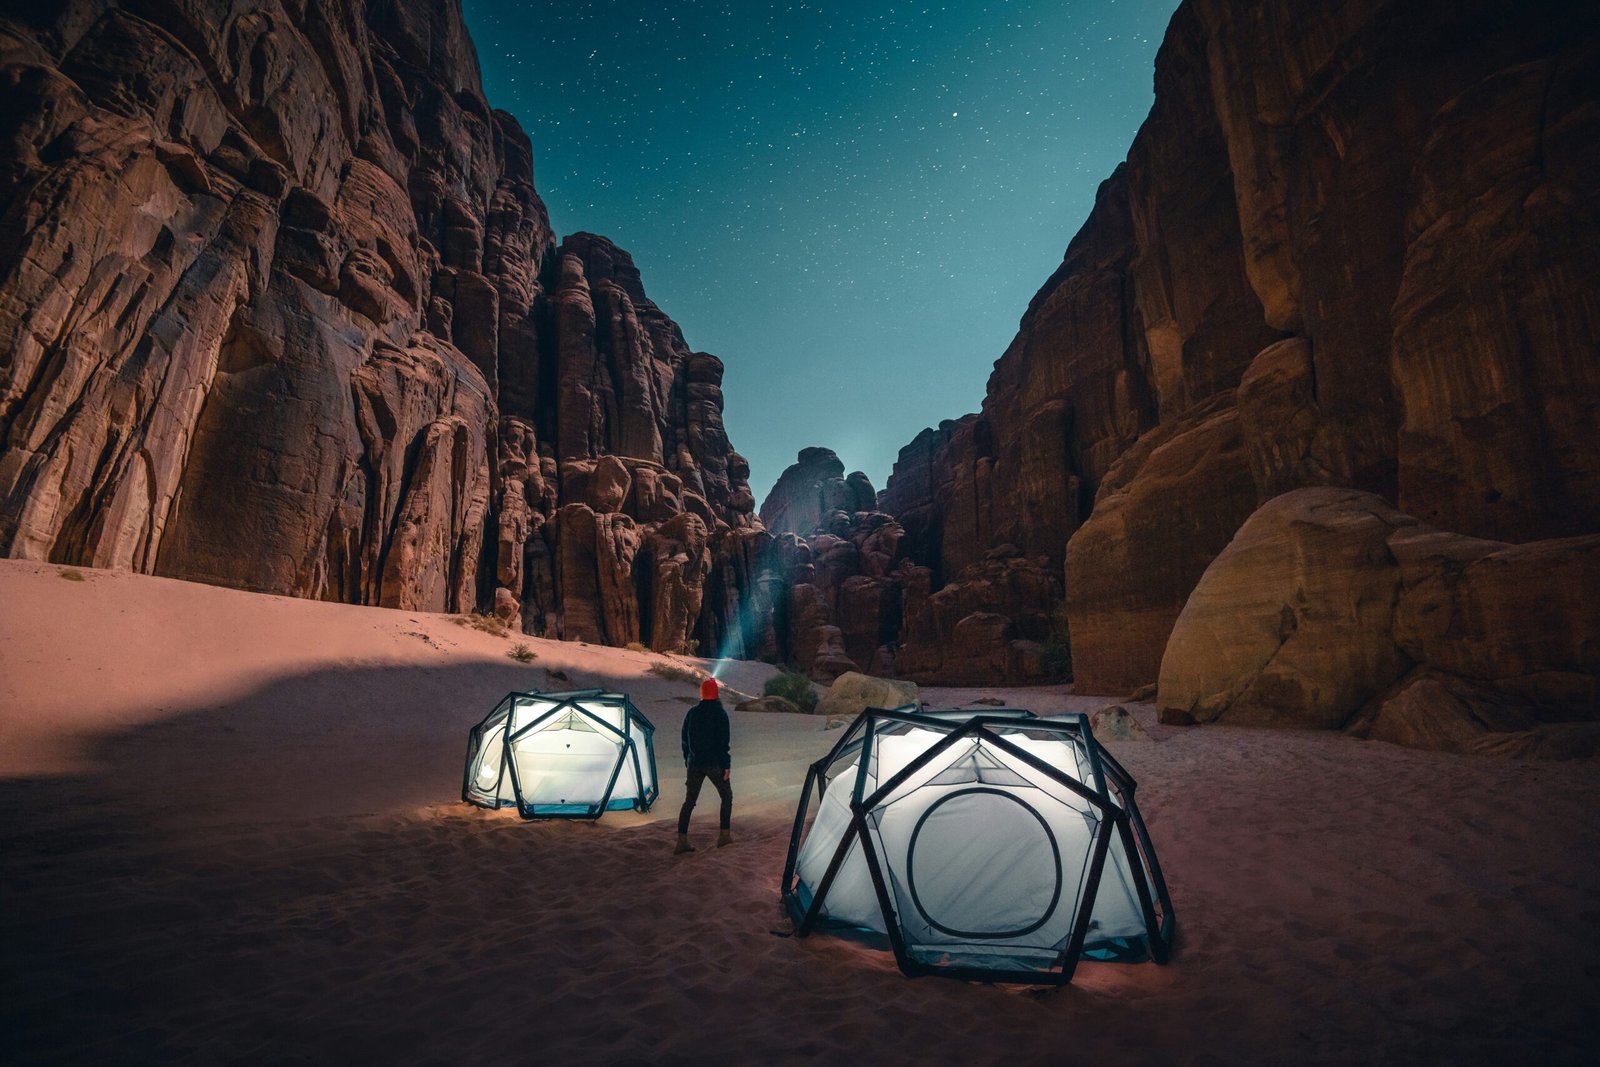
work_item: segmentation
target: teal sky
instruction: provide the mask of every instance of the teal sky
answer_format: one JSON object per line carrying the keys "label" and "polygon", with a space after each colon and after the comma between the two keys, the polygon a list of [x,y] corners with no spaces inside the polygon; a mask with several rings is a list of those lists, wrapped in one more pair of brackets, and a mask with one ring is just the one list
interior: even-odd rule
{"label": "teal sky", "polygon": [[1091,207],[1096,187],[1123,158],[1152,101],[1153,60],[1176,0],[975,0],[965,3],[698,0],[530,2],[462,0],[491,104],[515,114],[532,136],[537,185],[559,235],[583,229],[608,236],[635,256],[648,293],[682,328],[691,346],[725,361],[726,424],[735,447],[750,459],[758,502],[801,447],[823,444],[882,488],[899,449],[924,427],[978,409],[992,364],[1008,344],[1028,301],[1053,270]]}

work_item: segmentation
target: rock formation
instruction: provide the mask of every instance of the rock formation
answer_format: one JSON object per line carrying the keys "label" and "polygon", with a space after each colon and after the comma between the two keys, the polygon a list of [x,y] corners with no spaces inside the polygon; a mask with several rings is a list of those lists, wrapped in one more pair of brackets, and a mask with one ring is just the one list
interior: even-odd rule
{"label": "rock formation", "polygon": [[508,117],[489,112],[477,87],[476,61],[454,12],[380,6],[356,12],[199,2],[165,6],[43,5],[2,25],[8,118],[0,227],[0,435],[0,547],[13,556],[126,567],[274,592],[419,608],[469,607],[477,598],[482,525],[489,506],[488,438],[493,424],[493,319],[463,312],[456,332],[436,328],[458,306],[526,303],[551,237],[531,180],[528,140]]}
{"label": "rock formation", "polygon": [[877,495],[866,475],[858,470],[845,478],[843,464],[832,450],[818,447],[800,450],[796,463],[785,469],[761,505],[760,518],[766,528],[775,533],[791,533],[808,536],[831,524],[847,523],[856,512],[876,510]]}
{"label": "rock formation", "polygon": [[815,713],[824,716],[856,716],[869,708],[894,709],[905,705],[920,706],[919,687],[911,682],[894,681],[850,671],[836,679],[822,696]]}
{"label": "rock formation", "polygon": [[519,366],[520,391],[505,398],[520,409],[502,435],[513,446],[499,450],[497,511],[511,520],[499,523],[497,579],[507,599],[522,605],[522,628],[531,633],[614,644],[641,642],[663,652],[698,647],[707,584],[721,551],[739,548],[727,535],[754,527],[747,463],[730,447],[722,421],[722,364],[713,355],[690,352],[677,326],[646,296],[631,258],[603,238],[579,233],[561,243],[548,299],[536,303],[525,365]]}
{"label": "rock formation", "polygon": [[678,328],[646,296],[630,257],[602,238],[577,233],[557,246],[533,183],[530,142],[512,117],[488,108],[457,4],[377,1],[333,5],[207,0],[114,6],[82,0],[21,10],[0,20],[5,101],[0,186],[0,550],[11,556],[136,569],[260,591],[421,610],[488,609],[533,633],[683,649],[700,623],[704,586],[729,532],[753,526],[747,464],[731,449],[722,424],[721,362],[688,349]]}
{"label": "rock formation", "polygon": [[1038,607],[1060,599],[1059,582],[1045,558],[1025,558],[1011,545],[991,550],[960,572],[960,581],[935,586],[936,568],[917,561],[905,528],[894,517],[873,509],[875,495],[862,473],[843,478],[843,466],[831,449],[806,448],[780,478],[762,506],[764,524],[781,535],[759,534],[764,546],[753,564],[767,587],[784,591],[777,601],[766,595],[742,603],[741,612],[763,636],[759,643],[746,639],[739,647],[759,648],[825,683],[851,672],[911,678],[927,683],[974,684],[1047,680],[1039,651],[1052,630],[1052,619]]}
{"label": "rock formation", "polygon": [[[1007,648],[1064,595],[1079,690],[1123,693],[1155,680],[1170,631],[1201,576],[1258,505],[1299,486],[1340,486],[1378,494],[1429,525],[1495,541],[1528,542],[1600,531],[1600,307],[1590,297],[1600,270],[1600,166],[1600,12],[1575,4],[1526,11],[1486,2],[1316,5],[1299,0],[1186,0],[1175,14],[1156,63],[1156,101],[1123,166],[1101,186],[1093,212],[1024,316],[1016,338],[995,366],[981,412],[926,431],[904,449],[878,504],[904,526],[907,558],[928,569],[932,596],[956,598],[988,551],[1040,558],[1057,585],[1034,581],[1027,602],[991,606],[965,633],[987,643],[990,681],[1016,677]],[[913,678],[926,668],[902,648],[897,667]],[[955,639],[949,616],[930,632],[943,648]]]}
{"label": "rock formation", "polygon": [[1353,729],[1373,738],[1454,751],[1512,750],[1588,755],[1600,750],[1600,534],[1515,545],[1438,531],[1394,509],[1376,495],[1346,489],[1311,488],[1280,495],[1255,512],[1203,575],[1178,620],[1162,660],[1157,700],[1164,720]]}
{"label": "rock formation", "polygon": [[[1125,692],[1152,682],[1189,596],[1256,509],[1299,488],[1325,486],[1376,494],[1418,524],[1495,544],[1451,596],[1491,597],[1491,576],[1574,551],[1541,544],[1600,532],[1600,133],[1600,10],[1551,4],[1535,13],[1486,0],[1318,4],[1303,0],[1184,0],[1157,56],[1153,110],[994,368],[980,412],[928,429],[904,448],[881,495],[825,449],[806,449],[756,514],[747,465],[726,439],[719,360],[689,348],[622,250],[589,233],[556,240],[534,186],[530,143],[514,119],[484,101],[474,53],[453,0],[130,0],[6,6],[0,34],[0,552],[17,557],[129,568],[268,592],[419,610],[488,610],[526,633],[785,661],[825,680],[854,669],[930,682],[985,684],[1050,680],[1068,632],[1079,690]],[[1372,736],[1459,736],[1460,715],[1428,718],[1419,707],[1494,708],[1532,672],[1583,694],[1587,666],[1475,675],[1458,656],[1510,657],[1519,627],[1510,615],[1474,645],[1457,632],[1366,646],[1367,619],[1338,632],[1361,685],[1300,702],[1322,709],[1366,699]],[[1275,714],[1262,686],[1293,696],[1294,641],[1264,674],[1246,665],[1196,698],[1193,713],[1225,705],[1232,720]],[[1403,552],[1370,507],[1358,524],[1396,561]]]}

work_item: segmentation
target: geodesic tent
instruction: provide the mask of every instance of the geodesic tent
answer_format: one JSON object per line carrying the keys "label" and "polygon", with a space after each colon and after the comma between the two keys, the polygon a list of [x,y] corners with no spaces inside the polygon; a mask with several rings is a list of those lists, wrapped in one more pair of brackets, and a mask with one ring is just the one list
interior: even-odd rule
{"label": "geodesic tent", "polygon": [[[940,974],[970,980],[1066,984],[1080,959],[1167,962],[1175,916],[1148,834],[1134,802],[1134,780],[1094,739],[1085,714],[1042,719],[1020,711],[922,713],[910,706],[895,710],[869,709],[854,721],[826,757],[811,766],[797,811],[782,884],[783,897],[802,937],[822,923],[874,939],[886,937],[904,974]],[[807,825],[813,792],[819,795],[815,818]]]}
{"label": "geodesic tent", "polygon": [[470,732],[462,799],[490,809],[515,805],[524,818],[598,818],[607,810],[633,809],[647,811],[658,795],[652,725],[624,694],[593,689],[558,693],[510,693]]}

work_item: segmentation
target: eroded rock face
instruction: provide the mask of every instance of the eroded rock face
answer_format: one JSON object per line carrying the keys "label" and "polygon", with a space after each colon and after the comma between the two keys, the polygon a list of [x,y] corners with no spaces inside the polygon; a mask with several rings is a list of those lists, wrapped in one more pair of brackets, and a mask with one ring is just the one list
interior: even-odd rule
{"label": "eroded rock face", "polygon": [[503,304],[526,310],[551,239],[522,131],[483,102],[474,55],[454,8],[277,5],[195,1],[145,15],[88,3],[40,6],[27,22],[5,24],[4,79],[30,89],[8,99],[9,135],[0,238],[0,435],[0,548],[14,556],[126,567],[265,591],[427,610],[466,610],[480,603],[481,534],[491,512],[490,457],[496,426],[497,318]]}
{"label": "eroded rock face", "polygon": [[1600,535],[1513,545],[1438,531],[1359,490],[1301,489],[1275,498],[1253,514],[1202,577],[1173,629],[1162,663],[1157,701],[1166,720],[1350,729],[1372,738],[1453,751],[1501,751],[1585,755],[1596,731],[1567,725],[1536,737],[1512,737],[1553,724],[1600,723]]}
{"label": "eroded rock face", "polygon": [[1145,435],[1117,462],[1102,485],[1095,511],[1066,546],[1067,607],[1075,678],[1085,691],[1128,692],[1155,678],[1167,637],[1197,580],[1254,508],[1255,502],[1237,411],[1225,394]]}
{"label": "eroded rock face", "polygon": [[813,534],[826,525],[832,513],[843,513],[846,519],[858,512],[876,510],[876,494],[864,472],[853,472],[846,478],[842,462],[830,448],[813,447],[800,450],[796,463],[785,469],[762,504],[760,514],[762,524],[775,533],[793,533],[805,537]]}
{"label": "eroded rock face", "polygon": [[[853,668],[981,684],[1045,681],[1039,653],[1064,598],[1080,691],[1122,692],[1152,681],[1189,593],[1255,508],[1287,491],[1320,485],[1372,492],[1433,527],[1506,544],[1592,534],[1600,527],[1600,311],[1592,296],[1600,270],[1599,13],[1590,5],[1553,5],[1536,19],[1502,4],[1185,0],[1157,57],[1153,111],[996,365],[980,411],[924,432],[904,449],[880,497],[825,449],[806,450],[756,515],[747,464],[727,442],[719,360],[690,350],[622,250],[589,233],[556,242],[533,184],[531,146],[512,117],[488,108],[456,5],[394,0],[337,4],[206,0],[119,5],[76,0],[8,9],[0,32],[0,553],[182,576],[263,591],[425,610],[491,610],[530,633],[783,660],[824,677]],[[1536,706],[1584,692],[1584,672],[1555,667],[1516,675]],[[1405,638],[1404,655],[1479,682],[1425,638]],[[1464,689],[1407,672],[1388,683],[1460,699]],[[1536,610],[1507,588],[1506,612]]]}
{"label": "eroded rock face", "polygon": [[[932,595],[960,582],[963,569],[1003,544],[1062,566],[1078,690],[1116,694],[1154,681],[1172,626],[1204,570],[1258,505],[1296,488],[1327,485],[1375,493],[1426,523],[1471,536],[1519,543],[1600,531],[1600,308],[1590,296],[1600,272],[1599,212],[1600,116],[1592,92],[1600,62],[1600,13],[1578,4],[1542,10],[1537,20],[1497,4],[1306,3],[1301,0],[1188,0],[1177,10],[1156,63],[1156,105],[1057,270],[1030,304],[1015,340],[996,364],[981,412],[926,431],[904,449],[879,504],[905,527],[908,559],[928,569]],[[900,670],[916,677],[920,666],[900,655]]]}
{"label": "eroded rock face", "polygon": [[942,589],[931,591],[931,576],[925,568],[909,569],[904,604],[905,629],[895,662],[897,674],[929,684],[962,685],[1025,684],[1059,680],[1047,676],[1039,656],[1041,644],[1050,636],[1051,620],[1039,607],[1061,599],[1055,571],[1045,559],[1010,556],[972,564]]}
{"label": "eroded rock face", "polygon": [[[528,357],[536,366],[520,370],[532,395],[545,398],[528,413],[522,449],[511,461],[501,513],[538,515],[523,555],[560,557],[556,607],[546,608],[542,585],[510,590],[523,598],[524,627],[532,633],[617,644],[640,641],[659,651],[699,650],[709,654],[757,654],[770,647],[774,562],[754,516],[748,463],[730,447],[722,421],[721,361],[689,350],[678,327],[647,297],[632,258],[603,238],[581,233],[565,239],[555,255],[560,267],[549,302],[534,304],[544,331]],[[529,447],[540,452],[542,476],[538,483],[514,477]],[[591,520],[596,539],[592,577],[587,571]],[[551,516],[569,516],[576,532],[569,537]],[[501,551],[516,559],[515,546],[502,536]],[[540,393],[541,384],[554,382],[553,394]],[[738,648],[723,648],[731,631]]]}
{"label": "eroded rock face", "polygon": [[747,463],[731,449],[722,423],[721,362],[688,349],[677,326],[647,298],[631,258],[603,238],[579,233],[556,245],[533,181],[530,143],[513,118],[488,107],[457,5],[408,2],[317,4],[207,0],[114,8],[82,0],[0,20],[0,78],[6,86],[0,196],[0,550],[14,556],[142,570],[262,591],[420,610],[486,610],[533,633],[682,649],[703,629],[703,588],[726,532],[754,527]]}

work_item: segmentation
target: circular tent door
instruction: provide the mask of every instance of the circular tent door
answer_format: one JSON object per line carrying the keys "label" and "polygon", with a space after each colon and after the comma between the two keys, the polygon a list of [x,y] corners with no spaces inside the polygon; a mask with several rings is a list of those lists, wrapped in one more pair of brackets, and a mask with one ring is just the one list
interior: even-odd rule
{"label": "circular tent door", "polygon": [[1044,818],[1016,794],[998,788],[978,787],[950,792],[930,805],[917,822],[908,845],[905,874],[913,904],[923,920],[937,931],[956,939],[1006,939],[1026,936],[1048,923],[1059,902],[1063,883],[1059,845]]}

